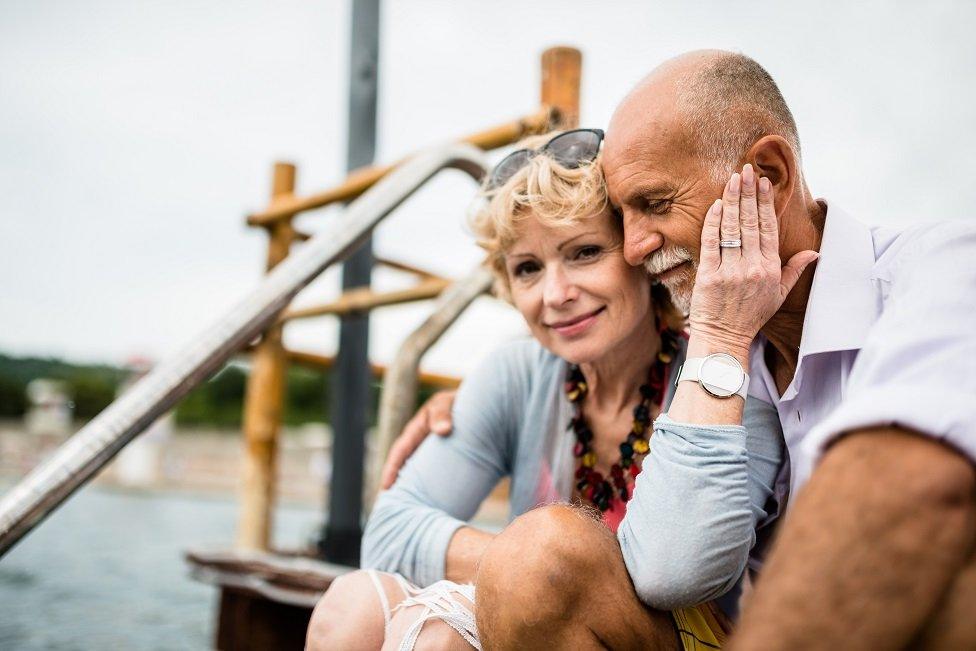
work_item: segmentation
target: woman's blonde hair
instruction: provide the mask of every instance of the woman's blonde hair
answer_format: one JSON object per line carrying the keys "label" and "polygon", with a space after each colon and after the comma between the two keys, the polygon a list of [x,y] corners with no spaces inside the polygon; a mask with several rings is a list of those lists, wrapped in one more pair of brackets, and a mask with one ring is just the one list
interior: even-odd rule
{"label": "woman's blonde hair", "polygon": [[[575,225],[588,218],[596,218],[608,208],[605,184],[598,157],[595,161],[574,169],[564,167],[544,153],[531,158],[528,163],[501,186],[493,189],[482,188],[480,195],[483,199],[471,217],[470,224],[479,244],[488,254],[488,262],[496,277],[496,292],[507,298],[509,294],[509,286],[504,256],[518,237],[520,224],[530,217],[537,219],[545,225],[557,227]],[[519,142],[516,149],[537,149],[559,133],[555,132],[549,134],[529,137]]]}
{"label": "woman's blonde hair", "polygon": [[[527,164],[498,188],[490,189],[484,186],[480,194],[482,199],[470,218],[470,224],[479,244],[487,253],[487,263],[495,274],[495,294],[510,301],[510,287],[504,256],[518,237],[520,224],[530,217],[538,220],[547,226],[556,227],[576,225],[587,219],[609,219],[622,242],[622,223],[611,215],[599,154],[594,161],[575,168],[564,167],[544,153],[531,158]],[[652,293],[655,312],[668,326],[680,330],[683,326],[683,317],[673,306],[665,288],[655,285]],[[553,132],[545,135],[528,137],[519,142],[515,148],[535,150],[550,140],[559,132]]]}

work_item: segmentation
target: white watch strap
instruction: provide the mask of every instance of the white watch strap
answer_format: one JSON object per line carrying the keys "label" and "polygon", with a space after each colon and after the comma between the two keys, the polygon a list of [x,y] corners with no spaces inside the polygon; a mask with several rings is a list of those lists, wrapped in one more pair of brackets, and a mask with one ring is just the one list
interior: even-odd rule
{"label": "white watch strap", "polygon": [[[679,372],[676,383],[683,381],[691,381],[700,382],[700,370],[702,365],[706,358],[687,358],[684,362]],[[737,395],[741,397],[745,400],[748,394],[748,388],[750,379],[748,373],[742,371],[743,379],[742,385],[738,391],[732,395]]]}

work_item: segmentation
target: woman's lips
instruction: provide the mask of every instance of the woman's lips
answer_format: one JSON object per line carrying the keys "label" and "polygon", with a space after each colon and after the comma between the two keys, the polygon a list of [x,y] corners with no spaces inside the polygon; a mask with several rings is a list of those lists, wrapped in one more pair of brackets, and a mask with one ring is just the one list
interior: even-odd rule
{"label": "woman's lips", "polygon": [[579,335],[586,330],[595,322],[597,315],[603,311],[606,307],[602,307],[594,311],[571,319],[549,324],[549,327],[561,335],[568,337]]}

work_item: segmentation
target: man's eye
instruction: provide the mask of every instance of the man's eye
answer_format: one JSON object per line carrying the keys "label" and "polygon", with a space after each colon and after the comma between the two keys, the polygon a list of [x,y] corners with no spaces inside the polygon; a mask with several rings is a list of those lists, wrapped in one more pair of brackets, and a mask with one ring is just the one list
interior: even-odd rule
{"label": "man's eye", "polygon": [[665,214],[671,210],[672,201],[668,199],[649,199],[646,200],[644,209],[647,214],[661,215]]}
{"label": "man's eye", "polygon": [[522,262],[514,267],[513,275],[517,278],[525,277],[534,273],[539,270],[538,264],[534,262]]}

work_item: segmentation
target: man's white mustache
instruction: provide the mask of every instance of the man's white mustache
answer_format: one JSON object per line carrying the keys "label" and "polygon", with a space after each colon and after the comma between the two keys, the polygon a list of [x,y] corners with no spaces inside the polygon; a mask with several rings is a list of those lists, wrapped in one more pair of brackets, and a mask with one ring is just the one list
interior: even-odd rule
{"label": "man's white mustache", "polygon": [[671,247],[666,249],[660,249],[650,254],[644,261],[644,266],[648,273],[652,275],[657,275],[674,267],[682,263],[694,260],[692,253],[684,247]]}

